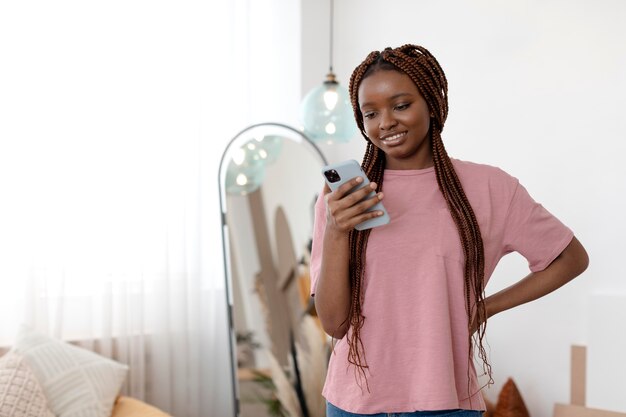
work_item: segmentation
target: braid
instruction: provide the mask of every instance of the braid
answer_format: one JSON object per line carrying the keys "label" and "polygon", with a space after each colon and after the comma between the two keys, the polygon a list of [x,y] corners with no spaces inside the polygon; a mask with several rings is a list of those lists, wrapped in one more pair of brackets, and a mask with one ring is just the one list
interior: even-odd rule
{"label": "braid", "polygon": [[[368,145],[362,162],[362,168],[371,180],[377,183],[381,192],[383,185],[383,176],[385,165],[385,154],[371,143],[366,134],[358,100],[358,89],[363,79],[379,70],[393,70],[402,72],[410,77],[425,100],[433,115],[429,132],[437,182],[458,231],[465,258],[464,277],[465,304],[469,330],[474,316],[478,317],[480,325],[475,335],[469,334],[468,360],[472,359],[474,346],[478,346],[478,354],[483,364],[483,372],[490,377],[488,384],[493,384],[492,372],[483,343],[486,329],[486,311],[484,303],[484,248],[480,229],[473,210],[442,141],[441,135],[448,113],[448,85],[444,72],[435,57],[423,47],[409,44],[395,49],[388,48],[381,52],[375,51],[370,53],[362,63],[353,71],[349,84],[350,96],[357,125]],[[362,313],[363,292],[362,285],[365,269],[365,256],[370,230],[358,231],[354,230],[349,234],[350,260],[351,305],[348,319],[351,332],[347,338],[349,346],[348,362],[356,366],[355,371],[367,381],[365,370],[367,366],[363,345],[359,334],[365,319]],[[468,389],[470,382],[468,366]]]}

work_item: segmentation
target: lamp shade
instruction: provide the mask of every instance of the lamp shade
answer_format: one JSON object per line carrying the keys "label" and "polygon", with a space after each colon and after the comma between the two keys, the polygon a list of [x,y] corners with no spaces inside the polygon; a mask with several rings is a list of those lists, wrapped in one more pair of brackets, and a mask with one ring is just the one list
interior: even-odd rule
{"label": "lamp shade", "polygon": [[280,154],[282,147],[283,139],[281,136],[273,135],[265,135],[260,137],[255,138],[254,142],[250,141],[256,144],[258,151],[257,151],[260,157],[265,160],[265,163],[269,165],[275,162]]}
{"label": "lamp shade", "polygon": [[227,193],[232,194],[245,195],[258,189],[262,183],[265,177],[265,160],[259,155],[258,148],[255,143],[257,141],[253,140],[247,143],[243,146],[235,151],[227,167],[225,183]]}
{"label": "lamp shade", "polygon": [[317,142],[331,142],[346,143],[358,134],[349,97],[348,91],[336,81],[332,72],[322,85],[311,90],[303,99],[300,110],[300,115],[305,134]]}

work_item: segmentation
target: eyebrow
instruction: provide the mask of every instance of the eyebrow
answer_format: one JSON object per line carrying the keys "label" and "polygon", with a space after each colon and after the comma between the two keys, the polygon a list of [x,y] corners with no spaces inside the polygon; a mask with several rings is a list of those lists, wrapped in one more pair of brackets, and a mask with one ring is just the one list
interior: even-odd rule
{"label": "eyebrow", "polygon": [[[410,93],[402,92],[394,95],[389,98],[389,101],[392,101],[400,97],[407,96],[412,96],[412,94]],[[367,102],[360,104],[360,108],[362,108],[370,105],[373,103]]]}

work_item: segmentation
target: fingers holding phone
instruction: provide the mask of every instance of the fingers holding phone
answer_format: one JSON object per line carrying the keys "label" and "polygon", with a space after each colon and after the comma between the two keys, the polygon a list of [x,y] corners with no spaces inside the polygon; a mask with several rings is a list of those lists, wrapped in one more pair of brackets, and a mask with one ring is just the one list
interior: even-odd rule
{"label": "fingers holding phone", "polygon": [[383,193],[376,193],[377,184],[370,182],[358,163],[354,160],[350,160],[341,163],[324,167],[322,171],[330,192],[326,194],[327,217],[329,224],[341,231],[348,232],[353,229],[362,230],[387,224],[390,220],[389,216],[381,201],[383,197]]}
{"label": "fingers holding phone", "polygon": [[383,197],[382,193],[374,193],[374,195],[369,196],[376,188],[376,184],[372,183],[355,191],[353,185],[358,185],[363,181],[357,176],[354,182],[350,181],[335,191],[331,191],[326,197],[327,217],[327,221],[343,232],[348,232],[357,226],[367,221],[384,215],[383,211],[373,209],[381,201]]}

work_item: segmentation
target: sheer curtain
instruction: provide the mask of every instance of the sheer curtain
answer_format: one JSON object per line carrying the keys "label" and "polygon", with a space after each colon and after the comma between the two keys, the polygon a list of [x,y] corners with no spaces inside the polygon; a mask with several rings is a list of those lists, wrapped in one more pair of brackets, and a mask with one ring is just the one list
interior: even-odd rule
{"label": "sheer curtain", "polygon": [[[55,1],[2,2],[0,13],[0,347],[10,346],[21,322],[63,340],[75,341],[130,364],[130,371],[124,393],[148,401],[177,416],[230,416],[232,407],[217,186],[218,161],[229,138],[251,121],[251,23],[250,1],[125,1],[89,2],[63,0]],[[263,1],[254,4],[269,14],[285,6],[286,1]],[[262,23],[257,20],[257,30],[277,30]],[[299,95],[297,77],[290,89]],[[297,13],[297,6],[288,6],[289,13]]]}

